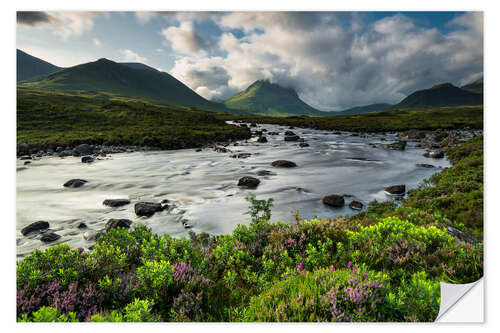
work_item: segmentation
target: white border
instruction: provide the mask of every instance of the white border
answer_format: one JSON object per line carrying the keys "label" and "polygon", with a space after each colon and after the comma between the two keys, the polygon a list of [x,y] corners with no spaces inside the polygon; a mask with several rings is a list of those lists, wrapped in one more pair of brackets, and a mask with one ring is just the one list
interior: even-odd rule
{"label": "white border", "polygon": [[[496,1],[424,0],[403,2],[394,0],[331,2],[316,0],[298,1],[294,0],[282,1],[257,0],[238,2],[232,0],[188,1],[177,2],[144,0],[138,1],[123,0],[115,3],[93,0],[88,0],[84,2],[23,0],[14,2],[3,1],[1,13],[2,37],[3,46],[1,54],[2,63],[2,106],[1,111],[2,159],[1,164],[2,186],[1,197],[3,238],[1,242],[3,258],[1,280],[2,294],[1,312],[3,327],[7,331],[33,329],[39,331],[58,331],[67,330],[78,331],[119,329],[134,332],[142,327],[148,330],[199,330],[215,332],[226,329],[230,330],[249,331],[259,330],[266,331],[303,331],[307,329],[326,331],[352,331],[361,329],[399,332],[403,330],[413,331],[450,329],[456,332],[468,332],[491,328],[498,325],[499,321],[497,300],[500,295],[498,285],[498,263],[499,242],[494,239],[500,236],[498,215],[494,210],[498,196],[498,174],[497,169],[500,126],[498,122],[500,111],[497,95],[500,54],[498,50],[499,13]],[[349,324],[345,325],[289,324],[270,325],[266,324],[125,324],[118,325],[110,324],[94,325],[90,324],[64,325],[45,324],[39,325],[21,325],[15,323],[15,168],[13,156],[15,156],[15,42],[15,10],[147,10],[255,10],[259,11],[288,10],[357,10],[372,11],[391,10],[406,11],[417,10],[421,11],[434,10],[485,10],[485,17],[485,134],[485,168],[486,172],[485,201],[485,272],[486,325],[444,324]]]}

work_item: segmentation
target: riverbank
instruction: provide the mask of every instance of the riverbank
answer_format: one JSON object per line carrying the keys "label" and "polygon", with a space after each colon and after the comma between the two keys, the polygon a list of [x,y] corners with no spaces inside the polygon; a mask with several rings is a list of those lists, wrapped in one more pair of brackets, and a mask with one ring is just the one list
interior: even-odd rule
{"label": "riverbank", "polygon": [[66,245],[55,245],[44,251],[36,251],[17,265],[17,308],[19,320],[52,321],[86,320],[101,321],[415,321],[434,321],[439,309],[439,282],[466,283],[477,280],[483,272],[482,228],[483,164],[482,135],[463,143],[447,146],[446,155],[455,165],[433,176],[419,188],[413,190],[400,202],[372,203],[366,211],[350,217],[302,220],[298,211],[296,223],[269,223],[272,201],[251,199],[251,226],[240,225],[228,236],[211,236],[205,233],[191,233],[188,238],[160,237],[141,224],[130,229],[113,229],[99,237],[92,251],[72,250]]}

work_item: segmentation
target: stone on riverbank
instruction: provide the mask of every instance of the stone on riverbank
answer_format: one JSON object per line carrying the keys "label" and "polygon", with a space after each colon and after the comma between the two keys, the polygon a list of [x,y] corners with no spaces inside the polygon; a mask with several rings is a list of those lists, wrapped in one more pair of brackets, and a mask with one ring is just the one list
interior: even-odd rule
{"label": "stone on riverbank", "polygon": [[325,204],[332,207],[343,207],[345,203],[344,197],[340,195],[333,194],[331,195],[325,196],[322,201]]}

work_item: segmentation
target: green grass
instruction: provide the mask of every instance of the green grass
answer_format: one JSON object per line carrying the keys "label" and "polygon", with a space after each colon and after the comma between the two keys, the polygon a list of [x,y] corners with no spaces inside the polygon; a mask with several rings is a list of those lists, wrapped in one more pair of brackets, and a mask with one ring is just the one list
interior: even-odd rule
{"label": "green grass", "polygon": [[411,129],[433,130],[438,128],[445,129],[457,129],[467,127],[478,129],[483,129],[483,106],[462,106],[460,107],[450,107],[419,109],[409,109],[389,110],[378,112],[372,112],[359,115],[320,117],[299,116],[276,118],[272,117],[231,115],[221,114],[220,118],[231,120],[240,120],[251,122],[300,127],[305,128],[312,127],[324,130],[336,130],[370,132],[395,131],[401,131]]}
{"label": "green grass", "polygon": [[124,98],[108,94],[83,92],[77,93],[55,92],[25,88],[17,88],[17,142],[50,146],[74,146],[81,143],[115,145],[147,145],[168,149],[196,147],[218,140],[249,138],[249,129],[228,125],[222,120],[217,118],[217,113],[188,107],[174,107],[159,105],[132,98]]}

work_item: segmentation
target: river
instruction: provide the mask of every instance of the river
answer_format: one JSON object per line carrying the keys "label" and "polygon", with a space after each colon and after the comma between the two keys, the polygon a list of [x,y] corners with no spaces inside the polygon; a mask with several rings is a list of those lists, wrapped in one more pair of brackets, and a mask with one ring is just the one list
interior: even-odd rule
{"label": "river", "polygon": [[[84,239],[83,233],[89,230],[101,230],[109,218],[125,218],[148,226],[156,233],[183,236],[188,234],[189,230],[214,234],[228,234],[239,224],[249,224],[248,203],[244,197],[251,192],[259,199],[275,198],[271,221],[293,221],[297,209],[301,218],[309,219],[315,217],[327,218],[358,213],[347,206],[351,200],[358,200],[366,206],[372,200],[390,200],[383,191],[386,186],[406,183],[407,190],[416,187],[426,178],[451,164],[445,159],[431,159],[423,157],[424,150],[409,142],[405,151],[387,150],[384,145],[395,141],[395,134],[369,134],[365,136],[353,136],[347,132],[339,133],[308,129],[292,129],[311,146],[300,148],[297,142],[284,142],[285,127],[273,125],[259,125],[258,129],[279,132],[276,136],[266,135],[268,143],[257,143],[255,138],[227,147],[232,153],[220,153],[208,148],[198,152],[193,149],[169,151],[139,152],[114,154],[90,164],[81,163],[78,157],[45,157],[25,166],[23,161],[17,159],[16,238],[18,259],[37,248],[45,248],[51,245],[40,242],[40,235],[22,236],[21,229],[30,223],[40,220],[49,222],[51,230],[62,236],[58,241],[67,243],[72,247],[88,248],[93,243]],[[171,208],[149,217],[137,217],[134,212],[134,203],[140,201],[159,202],[168,198]],[[333,208],[322,204],[322,197],[329,194],[347,194],[345,208]],[[258,178],[261,182],[255,190],[237,187],[238,179],[246,175]],[[128,198],[131,204],[117,208],[112,208],[102,205],[103,199]],[[85,179],[89,182],[79,188],[66,188],[61,185],[71,178]],[[278,159],[290,160],[297,164],[297,168],[274,168],[270,163]],[[244,152],[253,154],[245,159],[230,158],[231,154]],[[421,168],[418,163],[432,164],[437,168]],[[257,176],[259,170],[271,171],[271,175]],[[78,229],[80,222],[87,224],[88,229]],[[185,229],[181,221],[187,222],[193,228]]]}

